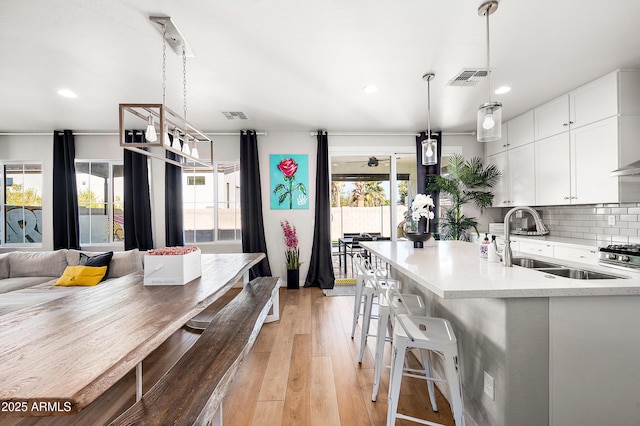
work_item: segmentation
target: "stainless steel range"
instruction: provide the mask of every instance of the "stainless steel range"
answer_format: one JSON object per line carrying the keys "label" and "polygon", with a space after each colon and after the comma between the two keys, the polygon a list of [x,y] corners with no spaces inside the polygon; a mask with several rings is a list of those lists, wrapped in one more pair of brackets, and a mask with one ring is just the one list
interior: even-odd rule
{"label": "stainless steel range", "polygon": [[618,245],[609,245],[606,247],[599,248],[599,264],[605,266],[617,267],[625,269],[640,269],[640,244],[620,244]]}

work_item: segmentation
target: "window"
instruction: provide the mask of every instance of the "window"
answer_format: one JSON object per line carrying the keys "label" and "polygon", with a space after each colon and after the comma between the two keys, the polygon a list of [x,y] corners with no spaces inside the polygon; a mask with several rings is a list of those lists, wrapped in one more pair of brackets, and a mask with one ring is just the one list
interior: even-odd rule
{"label": "window", "polygon": [[183,193],[185,242],[189,243],[240,240],[241,236],[239,162],[220,162],[214,164],[214,170],[184,169],[183,178]]}
{"label": "window", "polygon": [[80,244],[106,244],[124,241],[123,184],[123,166],[121,162],[111,162],[107,161],[99,162],[76,161],[76,181],[78,197],[80,232]]}
{"label": "window", "polygon": [[4,206],[3,212],[4,216],[2,244],[29,244],[42,242],[42,168],[41,164],[29,163],[31,164],[5,164],[3,168],[5,188],[3,196]]}

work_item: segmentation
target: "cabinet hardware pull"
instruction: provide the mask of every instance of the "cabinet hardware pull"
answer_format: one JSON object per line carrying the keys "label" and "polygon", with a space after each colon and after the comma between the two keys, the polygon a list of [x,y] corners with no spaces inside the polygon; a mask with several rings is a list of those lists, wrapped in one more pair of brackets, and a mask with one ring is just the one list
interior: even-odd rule
{"label": "cabinet hardware pull", "polygon": [[574,124],[574,121],[569,121],[569,124]]}
{"label": "cabinet hardware pull", "polygon": [[563,123],[563,127],[564,125],[565,127],[569,125],[569,123]]}
{"label": "cabinet hardware pull", "polygon": [[566,196],[563,198],[566,200],[570,199],[570,197]]}

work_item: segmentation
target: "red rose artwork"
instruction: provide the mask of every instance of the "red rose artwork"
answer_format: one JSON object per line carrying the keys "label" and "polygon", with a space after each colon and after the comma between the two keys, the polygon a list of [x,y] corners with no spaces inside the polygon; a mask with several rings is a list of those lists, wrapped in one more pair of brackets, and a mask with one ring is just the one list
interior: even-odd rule
{"label": "red rose artwork", "polygon": [[277,168],[283,175],[284,183],[280,183],[275,186],[273,193],[278,196],[278,204],[281,205],[288,199],[289,209],[293,209],[294,192],[298,191],[306,199],[307,192],[304,184],[300,182],[296,182],[296,175],[299,166],[293,158],[284,158],[278,163]]}

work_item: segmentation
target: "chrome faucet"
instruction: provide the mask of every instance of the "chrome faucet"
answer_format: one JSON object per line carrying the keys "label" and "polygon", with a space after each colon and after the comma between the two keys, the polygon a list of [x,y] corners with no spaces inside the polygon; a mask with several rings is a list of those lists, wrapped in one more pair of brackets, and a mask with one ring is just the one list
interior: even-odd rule
{"label": "chrome faucet", "polygon": [[513,208],[507,212],[504,218],[504,224],[505,246],[503,252],[503,265],[506,267],[512,267],[512,252],[510,246],[510,219],[513,214],[518,211],[527,211],[533,216],[536,227],[536,233],[539,235],[544,235],[549,233],[548,229],[547,229],[537,211],[528,206],[521,206]]}

